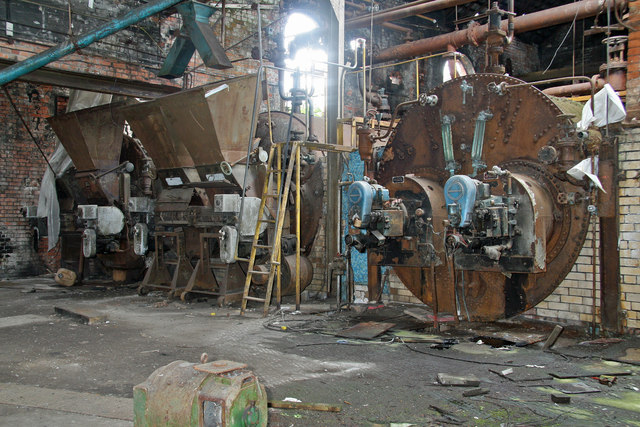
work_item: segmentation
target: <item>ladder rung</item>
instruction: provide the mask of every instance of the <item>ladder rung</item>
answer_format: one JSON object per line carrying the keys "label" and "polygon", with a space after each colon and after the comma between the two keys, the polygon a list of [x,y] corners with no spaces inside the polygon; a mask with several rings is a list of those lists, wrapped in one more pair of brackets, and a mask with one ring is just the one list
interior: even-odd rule
{"label": "ladder rung", "polygon": [[247,296],[242,297],[246,300],[262,302],[266,301],[264,300],[266,299],[262,298],[248,296]]}
{"label": "ladder rung", "polygon": [[279,196],[278,194],[268,193],[267,193],[263,195],[263,197],[276,198],[280,197]]}
{"label": "ladder rung", "polygon": [[258,274],[267,275],[271,273],[269,271],[253,270],[249,270],[248,273],[254,274]]}
{"label": "ladder rung", "polygon": [[236,261],[247,262],[248,262],[251,260],[247,258],[236,258]]}
{"label": "ladder rung", "polygon": [[270,223],[275,224],[276,222],[276,220],[272,219],[258,219],[257,221],[261,223]]}
{"label": "ladder rung", "polygon": [[256,244],[252,247],[263,249],[271,249],[273,248],[272,245],[268,245]]}

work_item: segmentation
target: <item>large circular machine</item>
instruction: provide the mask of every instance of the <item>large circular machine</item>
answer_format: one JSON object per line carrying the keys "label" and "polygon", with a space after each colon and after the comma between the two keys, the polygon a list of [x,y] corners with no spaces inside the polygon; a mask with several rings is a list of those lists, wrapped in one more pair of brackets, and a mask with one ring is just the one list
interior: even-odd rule
{"label": "large circular machine", "polygon": [[[587,156],[586,148],[598,135],[576,131],[575,122],[581,108],[579,104],[550,98],[529,84],[501,74],[475,74],[448,81],[429,93],[431,102],[416,103],[406,111],[385,147],[373,156],[376,160],[374,182],[360,182],[349,188],[349,221],[352,228],[347,244],[369,253],[369,265],[390,266],[411,292],[436,312],[456,313],[463,319],[484,321],[513,316],[533,307],[553,292],[572,268],[586,237],[589,218],[588,186],[569,177],[566,171]],[[380,285],[370,276],[370,290]],[[371,197],[361,189],[371,185]]]}

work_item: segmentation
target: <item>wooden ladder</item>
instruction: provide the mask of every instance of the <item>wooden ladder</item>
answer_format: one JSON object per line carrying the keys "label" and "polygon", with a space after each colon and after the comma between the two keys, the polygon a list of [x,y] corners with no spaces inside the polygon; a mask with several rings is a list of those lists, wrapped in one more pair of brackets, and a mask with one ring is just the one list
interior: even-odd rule
{"label": "wooden ladder", "polygon": [[[299,193],[300,162],[300,141],[290,141],[291,148],[284,186],[281,185],[283,172],[281,168],[282,150],[283,143],[274,143],[270,150],[269,159],[256,226],[256,230],[252,244],[244,289],[240,314],[244,315],[246,309],[247,301],[256,301],[264,303],[264,317],[268,314],[274,281],[277,280],[277,298],[279,303],[281,299],[281,241],[287,207],[290,186],[293,174],[294,165],[297,165],[296,172],[297,189],[296,193]],[[254,274],[268,275],[265,299],[249,296],[249,292],[252,280]],[[258,249],[268,249],[270,253],[269,271],[255,270],[256,254]],[[266,222],[274,224],[274,235],[269,244],[258,244],[261,225]],[[278,199],[276,219],[264,219],[266,206],[269,199]],[[298,195],[296,203],[297,233],[297,254],[299,254],[300,238],[299,225],[300,207]],[[276,193],[269,192],[274,174],[276,178]],[[296,301],[299,306],[299,278],[296,278]]]}

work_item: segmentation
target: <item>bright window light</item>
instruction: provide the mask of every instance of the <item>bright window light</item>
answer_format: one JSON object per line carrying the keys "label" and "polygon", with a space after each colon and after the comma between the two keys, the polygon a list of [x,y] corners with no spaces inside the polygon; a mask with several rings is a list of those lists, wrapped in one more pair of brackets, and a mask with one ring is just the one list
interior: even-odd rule
{"label": "bright window light", "polygon": [[[310,38],[310,43],[309,47],[303,47],[298,49],[293,58],[290,58],[285,61],[286,67],[292,69],[299,69],[302,71],[315,71],[321,73],[327,70],[326,62],[328,61],[328,56],[326,52],[318,47],[313,47],[314,40]],[[292,13],[289,18],[284,30],[284,40],[286,49],[290,54],[290,43],[298,36],[310,32],[317,29],[318,25],[313,19],[306,15],[298,13]],[[323,115],[325,100],[325,86],[326,78],[322,75],[313,76],[302,74],[299,85],[309,91],[313,89],[314,94],[312,98],[314,110],[313,115]],[[293,84],[293,79],[292,74],[287,72],[285,76],[284,86],[286,91],[292,88]],[[301,107],[304,111],[305,106]]]}

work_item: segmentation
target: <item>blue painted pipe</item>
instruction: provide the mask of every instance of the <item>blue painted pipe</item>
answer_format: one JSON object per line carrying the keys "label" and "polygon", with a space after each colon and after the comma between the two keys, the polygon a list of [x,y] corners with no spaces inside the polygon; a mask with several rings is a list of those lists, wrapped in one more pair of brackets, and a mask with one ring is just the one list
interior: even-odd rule
{"label": "blue painted pipe", "polygon": [[0,71],[0,86],[4,85],[80,49],[84,48],[95,42],[115,33],[127,27],[177,4],[185,0],[158,0],[132,10],[123,16],[116,18],[93,31],[78,38],[76,42],[68,41],[44,51],[25,60],[15,64]]}

